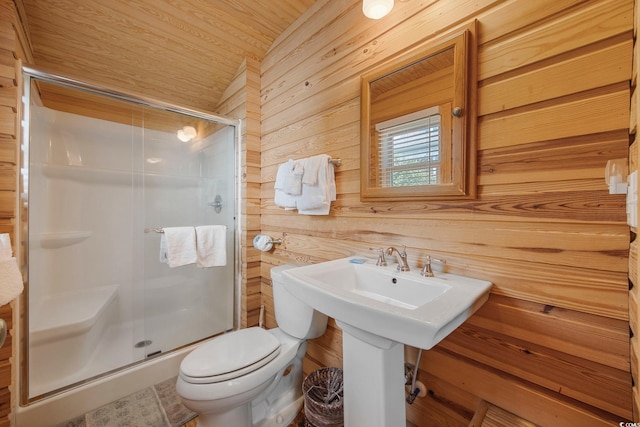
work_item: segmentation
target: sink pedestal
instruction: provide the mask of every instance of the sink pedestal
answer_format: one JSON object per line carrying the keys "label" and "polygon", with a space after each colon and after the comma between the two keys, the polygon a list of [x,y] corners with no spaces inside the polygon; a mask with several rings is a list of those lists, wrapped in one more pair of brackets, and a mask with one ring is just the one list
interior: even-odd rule
{"label": "sink pedestal", "polygon": [[343,331],[343,366],[344,388],[344,417],[345,427],[356,427],[360,426],[375,427],[396,427],[406,425],[404,374],[404,345],[375,335],[339,321],[335,321]]}

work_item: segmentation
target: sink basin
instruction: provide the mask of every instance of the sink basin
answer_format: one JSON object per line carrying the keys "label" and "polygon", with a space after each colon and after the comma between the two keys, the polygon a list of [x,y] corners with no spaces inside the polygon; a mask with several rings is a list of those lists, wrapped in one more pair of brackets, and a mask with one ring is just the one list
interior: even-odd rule
{"label": "sink basin", "polygon": [[491,282],[443,273],[436,273],[436,277],[422,277],[418,271],[397,272],[395,264],[379,268],[372,259],[360,264],[363,258],[351,257],[286,270],[284,274],[290,278],[284,285],[287,291],[313,308],[332,317],[338,321],[379,337],[420,348],[430,349],[469,318],[488,298]]}

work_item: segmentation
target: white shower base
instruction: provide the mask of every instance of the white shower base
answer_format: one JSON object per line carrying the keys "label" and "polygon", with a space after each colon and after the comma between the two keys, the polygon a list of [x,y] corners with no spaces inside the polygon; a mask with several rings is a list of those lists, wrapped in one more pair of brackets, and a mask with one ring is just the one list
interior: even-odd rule
{"label": "white shower base", "polygon": [[[151,319],[153,329],[159,331],[151,337],[152,344],[143,348],[134,348],[134,340],[131,333],[133,327],[129,324],[121,324],[112,326],[105,331],[91,355],[84,362],[83,367],[64,376],[48,377],[46,381],[33,381],[30,387],[30,396],[37,396],[75,383],[133,363],[145,359],[147,355],[160,351],[165,352],[176,347],[174,338],[178,335],[185,344],[199,340],[203,337],[224,332],[225,328],[222,327],[215,331],[211,331],[211,324],[223,325],[222,321],[214,324],[211,315],[203,310],[190,310],[185,309],[164,314]],[[44,353],[42,358],[38,358],[39,369],[45,372],[60,372],[52,369],[60,366],[61,361],[68,360],[68,352],[57,351]]]}
{"label": "white shower base", "polygon": [[[179,279],[174,282],[164,278],[149,280],[146,284],[146,303],[150,308],[135,319],[126,321],[118,318],[118,286],[102,287],[87,291],[63,294],[55,298],[46,298],[41,306],[31,330],[29,364],[29,397],[34,398],[126,366],[189,344],[210,336],[232,329],[232,321],[226,310],[207,307],[197,299],[201,285],[188,279]],[[135,343],[148,341],[147,345],[137,347]]]}
{"label": "white shower base", "polygon": [[196,347],[192,345],[168,354],[156,357],[144,363],[104,377],[100,379],[66,391],[60,394],[44,399],[25,407],[18,407],[16,411],[16,427],[50,427],[80,416],[85,413],[142,389],[149,387],[178,375],[181,360]]}

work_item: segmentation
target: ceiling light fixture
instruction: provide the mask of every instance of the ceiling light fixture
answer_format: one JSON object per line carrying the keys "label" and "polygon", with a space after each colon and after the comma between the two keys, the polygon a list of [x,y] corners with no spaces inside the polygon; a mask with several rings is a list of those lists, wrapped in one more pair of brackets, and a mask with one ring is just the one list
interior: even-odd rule
{"label": "ceiling light fixture", "polygon": [[178,130],[177,135],[178,139],[183,142],[187,142],[191,140],[197,136],[197,132],[195,128],[191,126],[184,126],[183,129]]}
{"label": "ceiling light fixture", "polygon": [[379,19],[387,15],[392,9],[394,5],[394,0],[363,0],[363,4],[362,7],[364,15],[368,18],[373,19]]}

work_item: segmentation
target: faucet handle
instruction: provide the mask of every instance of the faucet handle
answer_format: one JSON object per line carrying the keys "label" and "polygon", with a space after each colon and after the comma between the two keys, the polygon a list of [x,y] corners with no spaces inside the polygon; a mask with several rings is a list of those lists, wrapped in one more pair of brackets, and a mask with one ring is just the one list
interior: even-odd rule
{"label": "faucet handle", "polygon": [[427,255],[425,259],[425,262],[421,271],[421,276],[428,277],[433,277],[434,275],[431,265],[433,261],[438,262],[444,265],[446,265],[446,260],[444,259],[433,258],[432,256],[428,255]]}
{"label": "faucet handle", "polygon": [[369,248],[369,250],[376,251],[377,249],[378,253],[378,259],[376,262],[376,266],[386,266],[387,264],[383,248]]}

